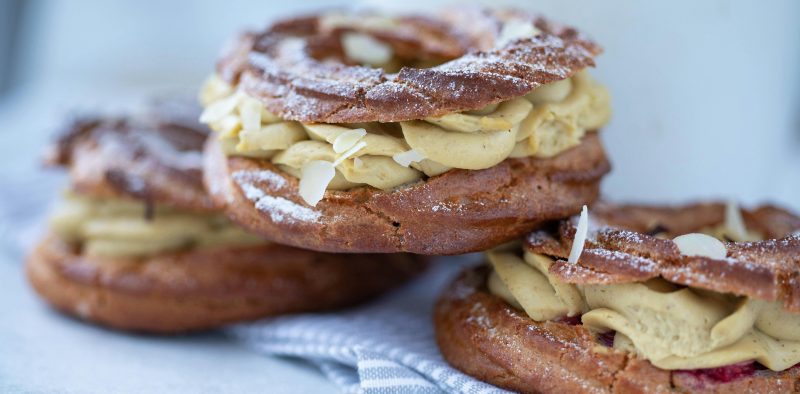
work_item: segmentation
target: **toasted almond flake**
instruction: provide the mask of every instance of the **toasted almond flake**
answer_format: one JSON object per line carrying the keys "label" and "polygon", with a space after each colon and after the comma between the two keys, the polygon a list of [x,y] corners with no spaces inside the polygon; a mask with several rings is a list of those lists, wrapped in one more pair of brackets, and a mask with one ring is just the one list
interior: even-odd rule
{"label": "toasted almond flake", "polygon": [[368,35],[359,33],[345,33],[342,37],[342,43],[347,57],[358,62],[371,65],[381,65],[389,62],[393,55],[393,49],[389,46],[378,40]]}
{"label": "toasted almond flake", "polygon": [[589,224],[588,221],[588,209],[586,205],[584,205],[579,218],[574,239],[568,259],[569,264],[577,264],[579,258],[583,250],[588,231]]}
{"label": "toasted almond flake", "polygon": [[207,106],[213,102],[224,98],[232,94],[233,90],[231,86],[216,74],[213,74],[207,78],[202,87],[200,95],[200,101],[202,105]]}
{"label": "toasted almond flake", "polygon": [[724,259],[727,255],[727,251],[725,245],[719,240],[709,235],[698,233],[691,233],[676,237],[672,240],[677,246],[682,255],[689,256],[701,256],[716,259]]}
{"label": "toasted almond flake", "polygon": [[418,163],[427,158],[422,154],[422,153],[414,149],[410,149],[410,150],[403,152],[398,153],[392,156],[393,160],[402,166],[409,167],[411,163]]}
{"label": "toasted almond flake", "polygon": [[359,151],[361,149],[367,145],[365,141],[360,141],[348,150],[342,154],[334,161],[333,165],[336,166]]}
{"label": "toasted almond flake", "polygon": [[744,241],[749,238],[748,233],[739,207],[735,200],[729,200],[726,206],[725,215],[725,227],[730,236],[737,241]]}
{"label": "toasted almond flake", "polygon": [[245,97],[239,102],[238,108],[241,119],[242,129],[246,131],[258,131],[261,127],[261,114],[262,104],[257,100],[249,97]]}
{"label": "toasted almond flake", "polygon": [[299,194],[308,205],[315,206],[321,200],[328,185],[335,176],[335,169],[333,164],[327,161],[318,160],[314,160],[303,165],[301,172],[301,176],[299,184]]}
{"label": "toasted almond flake", "polygon": [[496,43],[496,47],[501,47],[513,41],[521,38],[532,37],[540,33],[540,31],[529,21],[518,19],[513,19],[504,23],[502,27]]}
{"label": "toasted almond flake", "polygon": [[336,137],[333,143],[333,150],[337,153],[341,153],[346,151],[354,146],[358,142],[366,135],[366,130],[362,128],[363,129],[357,129],[349,130],[343,133]]}
{"label": "toasted almond flake", "polygon": [[220,138],[229,138],[236,137],[241,129],[241,118],[235,115],[231,114],[227,115],[220,120],[209,125],[211,129],[219,133]]}
{"label": "toasted almond flake", "polygon": [[226,116],[233,113],[240,101],[244,97],[241,92],[237,92],[223,99],[214,102],[205,108],[200,116],[199,121],[207,124],[220,121],[222,119]]}

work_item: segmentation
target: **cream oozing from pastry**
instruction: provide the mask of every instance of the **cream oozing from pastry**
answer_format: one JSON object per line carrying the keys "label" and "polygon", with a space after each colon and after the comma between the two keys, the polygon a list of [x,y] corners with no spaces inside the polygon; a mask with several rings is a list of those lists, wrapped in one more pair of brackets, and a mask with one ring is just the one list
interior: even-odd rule
{"label": "cream oozing from pastry", "polygon": [[128,200],[116,199],[97,199],[68,195],[54,210],[50,219],[50,225],[55,234],[65,241],[79,246],[83,254],[90,256],[127,258],[145,257],[163,253],[189,249],[253,245],[265,243],[263,239],[242,230],[233,224],[223,215],[188,212],[162,206],[155,206],[152,218],[147,218],[145,203]]}
{"label": "cream oozing from pastry", "polygon": [[[780,302],[772,302],[676,285],[660,279],[643,282],[600,285],[575,285],[562,282],[548,273],[554,259],[547,256],[526,251],[522,257],[513,252],[495,251],[487,253],[493,269],[487,283],[490,292],[502,298],[512,305],[522,310],[535,321],[543,321],[565,316],[579,316],[586,327],[599,332],[616,331],[613,347],[637,354],[657,367],[668,370],[710,368],[754,360],[774,371],[780,371],[800,363],[800,314],[787,311]],[[743,236],[756,238],[757,234],[742,231],[735,218],[728,217],[725,223],[710,230],[718,234],[738,233]]]}
{"label": "cream oozing from pastry", "polygon": [[769,302],[674,285],[659,279],[638,283],[581,286],[564,283],[550,276],[547,270],[553,260],[547,256],[526,252],[523,258],[509,252],[489,252],[489,258],[494,269],[487,283],[490,291],[523,311],[535,321],[543,321],[565,316],[581,316],[582,323],[591,329],[602,332],[612,330],[616,331],[613,347],[637,354],[664,370],[710,368],[734,364],[743,361],[754,360],[774,371],[784,370],[800,362],[800,314],[787,312],[779,302]]}
{"label": "cream oozing from pastry", "polygon": [[[490,105],[480,110],[457,113],[414,121],[390,123],[330,124],[307,124],[284,120],[268,112],[260,102],[213,75],[206,81],[200,97],[206,109],[200,119],[217,132],[226,154],[268,159],[291,175],[299,177],[309,162],[322,160],[335,163],[336,173],[326,189],[343,190],[365,185],[387,190],[446,172],[453,168],[476,170],[489,168],[508,158],[533,157],[551,157],[579,144],[586,132],[603,126],[610,118],[610,98],[606,90],[584,71],[570,78],[542,86],[525,96]],[[360,143],[360,149],[336,150],[337,146],[356,147]]]}

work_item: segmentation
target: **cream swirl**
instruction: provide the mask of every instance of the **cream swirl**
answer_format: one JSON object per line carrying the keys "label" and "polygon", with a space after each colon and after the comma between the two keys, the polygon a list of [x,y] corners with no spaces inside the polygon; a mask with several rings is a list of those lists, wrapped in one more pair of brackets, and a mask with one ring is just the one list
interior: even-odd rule
{"label": "cream swirl", "polygon": [[522,310],[536,321],[552,320],[558,317],[580,315],[583,325],[597,331],[616,331],[614,347],[635,353],[662,369],[685,369],[710,368],[754,360],[775,371],[784,370],[800,362],[800,314],[787,312],[778,302],[769,302],[674,285],[659,279],[638,283],[578,286],[561,282],[547,273],[552,261],[548,256],[526,252],[522,258],[511,252],[490,252],[488,256],[494,269],[488,281],[489,291]]}
{"label": "cream swirl", "polygon": [[[227,84],[216,76],[210,77],[202,89],[201,100],[206,107],[201,119],[220,135],[226,154],[268,159],[289,173],[297,176],[305,165],[316,160],[335,162],[336,174],[327,189],[345,189],[365,185],[387,190],[446,172],[452,168],[475,170],[489,168],[508,158],[553,156],[578,144],[585,133],[603,126],[610,116],[610,99],[607,91],[585,72],[581,72],[568,79],[542,86],[525,96],[488,106],[481,110],[450,114],[422,120],[393,123],[333,124],[305,124],[283,120],[269,112],[255,99]],[[361,148],[348,150],[336,146],[352,148],[360,144]]]}
{"label": "cream swirl", "polygon": [[151,218],[147,218],[145,203],[118,199],[99,199],[67,195],[53,213],[50,219],[51,228],[61,239],[80,246],[83,253],[90,256],[134,258],[152,256],[160,253],[199,248],[253,245],[267,242],[262,239],[238,228],[222,215],[218,214],[188,212],[162,206],[155,207]]}

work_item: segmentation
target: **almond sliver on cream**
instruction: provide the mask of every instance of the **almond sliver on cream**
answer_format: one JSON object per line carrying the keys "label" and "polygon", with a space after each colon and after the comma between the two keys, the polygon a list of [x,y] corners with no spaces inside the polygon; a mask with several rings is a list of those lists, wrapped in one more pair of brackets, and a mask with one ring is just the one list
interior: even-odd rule
{"label": "almond sliver on cream", "polygon": [[717,239],[709,235],[698,233],[692,233],[675,237],[673,241],[679,249],[680,253],[686,256],[700,256],[715,259],[724,259],[727,255],[727,251],[725,245]]}
{"label": "almond sliver on cream", "polygon": [[579,258],[583,250],[588,231],[588,210],[586,205],[584,205],[579,218],[574,239],[572,245],[568,260],[569,264],[577,264]]}
{"label": "almond sliver on cream", "polygon": [[360,141],[353,146],[348,150],[342,154],[333,162],[333,166],[337,166],[345,160],[353,155],[363,148],[367,145],[365,141]]}
{"label": "almond sliver on cream", "polygon": [[360,129],[355,129],[347,131],[343,133],[336,137],[333,143],[333,150],[337,153],[341,153],[346,151],[351,148],[359,142],[366,134],[366,130],[362,128]]}
{"label": "almond sliver on cream", "polygon": [[200,101],[203,106],[207,106],[216,101],[229,96],[233,93],[233,88],[216,74],[213,74],[207,78],[203,85],[200,95]]}
{"label": "almond sliver on cream", "polygon": [[327,161],[319,160],[314,160],[304,164],[301,170],[301,174],[299,186],[299,193],[305,202],[311,206],[315,206],[322,198],[326,189],[336,174],[335,167],[367,145],[365,141],[360,141],[344,153],[332,163]]}
{"label": "almond sliver on cream", "polygon": [[410,150],[403,152],[398,153],[392,156],[393,160],[402,166],[409,167],[411,163],[418,163],[427,158],[422,154],[422,153],[414,149],[410,149]]}
{"label": "almond sliver on cream", "polygon": [[327,161],[315,160],[304,164],[301,170],[301,176],[299,184],[299,193],[305,202],[311,206],[315,206],[321,200],[328,185],[335,176],[335,168],[333,164]]}
{"label": "almond sliver on cream", "polygon": [[239,112],[241,119],[243,131],[258,131],[261,127],[261,113],[262,105],[258,100],[248,97],[241,100],[238,106]]}
{"label": "almond sliver on cream", "polygon": [[502,27],[496,42],[495,47],[503,47],[511,42],[522,38],[533,37],[541,33],[533,24],[533,22],[515,18],[503,23]]}
{"label": "almond sliver on cream", "polygon": [[744,241],[748,239],[748,234],[739,206],[735,201],[731,200],[726,206],[725,215],[725,220],[724,224],[726,229],[733,238],[737,241]]}
{"label": "almond sliver on cream", "polygon": [[392,59],[393,53],[393,49],[389,46],[378,40],[368,35],[359,33],[345,33],[342,37],[342,45],[345,51],[346,56],[351,59],[362,63],[375,66],[387,63]]}
{"label": "almond sliver on cream", "polygon": [[199,121],[202,123],[213,123],[221,120],[226,116],[234,112],[239,103],[244,97],[242,93],[237,91],[237,92],[226,98],[217,101],[206,107],[200,116]]}

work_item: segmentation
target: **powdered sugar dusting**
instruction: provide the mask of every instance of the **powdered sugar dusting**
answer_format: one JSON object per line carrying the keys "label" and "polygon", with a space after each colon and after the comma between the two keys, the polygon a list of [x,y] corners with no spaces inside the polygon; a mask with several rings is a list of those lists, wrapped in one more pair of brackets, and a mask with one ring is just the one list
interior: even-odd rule
{"label": "powdered sugar dusting", "polygon": [[448,204],[444,202],[440,202],[432,206],[431,209],[432,212],[443,212],[450,213],[454,211],[456,211],[460,212],[462,207],[460,204]]}
{"label": "powdered sugar dusting", "polygon": [[[796,282],[789,283],[783,278],[794,278],[800,270],[800,235],[794,234],[778,239],[770,239],[761,241],[720,243],[715,238],[707,236],[714,245],[709,251],[702,239],[699,245],[677,245],[683,241],[676,242],[649,234],[625,229],[625,225],[604,222],[603,218],[609,216],[602,207],[596,207],[589,229],[597,228],[595,244],[589,237],[580,259],[580,264],[571,264],[559,258],[549,271],[567,283],[626,283],[645,280],[659,276],[672,283],[726,293],[731,293],[769,301],[782,301],[788,310],[798,312],[796,292],[787,294],[786,287],[796,286]],[[531,233],[528,237],[526,246],[530,251],[563,258],[565,250],[575,238],[578,216],[561,223],[558,227]],[[645,221],[650,217],[633,208],[624,207],[631,209],[621,222],[632,221],[632,228],[654,228],[650,225],[637,226],[638,221]]]}
{"label": "powdered sugar dusting", "polygon": [[[481,108],[490,103],[521,96],[541,85],[561,80],[586,67],[594,65],[593,57],[600,52],[599,47],[570,28],[548,25],[537,28],[525,19],[524,28],[507,37],[527,36],[490,50],[490,46],[473,43],[469,49],[447,42],[422,44],[421,52],[436,46],[453,53],[466,53],[461,57],[430,68],[405,67],[396,74],[382,69],[345,64],[333,58],[317,59],[309,55],[309,42],[318,35],[327,37],[330,33],[323,29],[301,35],[286,34],[285,30],[262,33],[257,46],[250,46],[245,50],[229,52],[221,64],[242,65],[235,71],[241,73],[239,87],[262,101],[270,111],[286,119],[310,122],[315,121],[330,122],[394,121],[418,119],[449,113]],[[465,18],[462,23],[476,24],[490,18],[492,26],[502,25],[502,17],[489,13],[481,13],[481,18]],[[405,36],[410,33],[393,29],[382,30],[381,34]],[[370,31],[358,31],[358,26],[350,26],[355,32],[369,35]],[[451,33],[462,38],[459,27]],[[364,105],[378,101],[381,105]]]}
{"label": "powdered sugar dusting", "polygon": [[653,260],[646,258],[615,250],[596,248],[584,250],[584,254],[590,254],[602,258],[605,263],[615,264],[620,268],[627,268],[634,271],[645,273],[650,273],[655,271],[658,264]]}
{"label": "powdered sugar dusting", "polygon": [[[430,209],[433,213],[454,214],[463,214],[472,210],[485,209],[487,204],[484,201],[476,200],[470,201],[445,201],[431,202]],[[505,203],[508,201],[500,200],[500,203]],[[424,212],[424,210],[419,210],[420,212]]]}
{"label": "powdered sugar dusting", "polygon": [[245,195],[249,200],[256,202],[261,198],[265,196],[265,193],[260,189],[250,183],[244,182],[238,182]]}
{"label": "powdered sugar dusting", "polygon": [[274,172],[267,170],[237,170],[231,175],[233,180],[240,185],[244,183],[251,183],[255,182],[268,184],[270,188],[277,190],[286,186],[287,182],[284,177]]}
{"label": "powdered sugar dusting", "polygon": [[[260,211],[268,213],[273,221],[277,223],[310,222],[318,222],[321,216],[321,213],[308,207],[296,203],[282,197],[267,195],[264,191],[245,179],[249,175],[241,175],[238,179],[234,178],[241,188],[247,198],[251,201],[255,203],[255,207]],[[263,172],[271,173],[268,170]],[[248,174],[253,172],[243,172]]]}
{"label": "powdered sugar dusting", "polygon": [[305,222],[317,222],[322,214],[307,207],[302,206],[284,198],[265,195],[256,201],[255,208],[268,213],[274,222],[294,222],[298,221]]}
{"label": "powdered sugar dusting", "polygon": [[[644,243],[644,239],[641,237],[650,237],[647,235],[636,232],[628,230],[623,230],[612,228],[605,228],[597,233],[602,233],[608,236],[608,238],[612,238],[620,242],[628,244],[636,244],[640,245]],[[613,233],[613,236],[610,235]]]}
{"label": "powdered sugar dusting", "polygon": [[164,165],[181,170],[198,170],[202,168],[202,156],[201,152],[194,150],[187,150],[181,151],[165,139],[150,133],[141,133],[136,135],[137,137],[150,153],[157,157]]}

